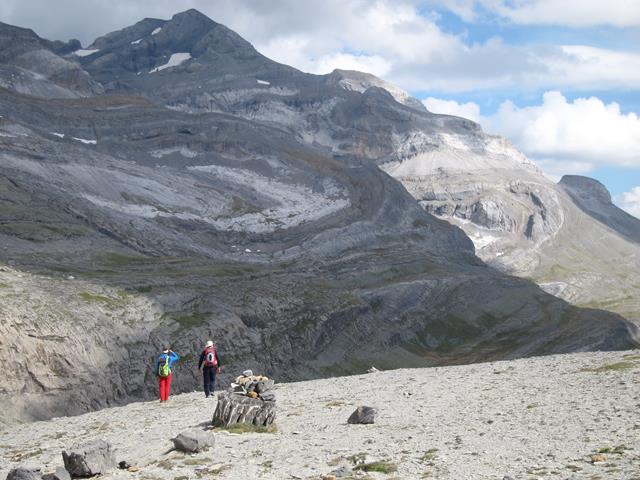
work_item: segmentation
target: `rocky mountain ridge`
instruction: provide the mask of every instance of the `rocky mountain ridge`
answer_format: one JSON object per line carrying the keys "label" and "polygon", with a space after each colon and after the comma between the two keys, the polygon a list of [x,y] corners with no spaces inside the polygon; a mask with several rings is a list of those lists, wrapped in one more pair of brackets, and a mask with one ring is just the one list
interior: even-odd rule
{"label": "rocky mountain ridge", "polygon": [[[150,366],[159,348],[168,342],[185,355],[183,373],[176,381],[175,391],[192,391],[199,382],[194,360],[206,338],[215,337],[226,364],[256,367],[285,380],[361,372],[373,363],[385,368],[438,365],[590,349],[619,349],[634,346],[634,326],[611,312],[579,309],[544,292],[531,282],[502,274],[475,257],[473,244],[461,229],[427,213],[402,185],[381,170],[419,156],[439,171],[446,166],[438,152],[455,147],[461,165],[478,173],[488,157],[494,167],[525,170],[535,177],[537,169],[503,140],[485,135],[474,122],[428,112],[375,77],[346,71],[317,77],[268,60],[232,31],[191,10],[165,21],[149,19],[98,39],[86,49],[57,50],[44,40],[24,40],[2,25],[0,36],[21,51],[46,51],[68,67],[61,76],[42,76],[45,65],[19,66],[13,56],[2,63],[0,97],[0,248],[3,339],[0,352],[13,363],[0,387],[0,398],[16,407],[2,415],[3,423],[73,414],[155,395],[156,384]],[[21,84],[2,72],[24,69]],[[74,85],[77,71],[89,81]]]}

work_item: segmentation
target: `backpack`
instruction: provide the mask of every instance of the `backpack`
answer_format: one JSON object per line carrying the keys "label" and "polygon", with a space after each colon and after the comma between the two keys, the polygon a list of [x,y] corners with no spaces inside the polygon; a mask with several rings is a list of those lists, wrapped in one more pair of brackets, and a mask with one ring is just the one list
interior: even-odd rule
{"label": "backpack", "polygon": [[215,347],[212,346],[210,347],[205,348],[204,352],[205,356],[204,362],[204,366],[209,367],[216,367],[217,365],[217,360],[216,351]]}
{"label": "backpack", "polygon": [[164,355],[160,357],[158,369],[158,376],[163,377],[168,377],[171,373],[169,357],[168,355]]}

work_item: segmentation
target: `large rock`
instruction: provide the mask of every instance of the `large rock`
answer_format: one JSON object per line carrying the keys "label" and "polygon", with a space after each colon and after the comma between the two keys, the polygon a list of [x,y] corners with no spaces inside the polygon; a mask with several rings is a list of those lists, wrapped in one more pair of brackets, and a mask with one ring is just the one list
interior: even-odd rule
{"label": "large rock", "polygon": [[42,476],[39,469],[35,469],[22,467],[18,467],[18,468],[11,470],[7,476],[5,480],[42,480]]}
{"label": "large rock", "polygon": [[264,401],[260,399],[255,399],[242,395],[231,392],[223,392],[218,395],[218,402],[214,413],[212,422],[214,426],[220,426],[227,427],[234,424],[240,423],[249,424],[257,426],[268,426],[274,422],[276,415],[276,406],[275,401]]}
{"label": "large rock", "polygon": [[172,439],[175,449],[183,452],[194,453],[214,446],[215,437],[211,434],[200,430],[191,430],[180,433],[179,435]]}
{"label": "large rock", "polygon": [[366,406],[360,406],[353,412],[347,420],[349,424],[373,424],[377,413],[376,409]]}
{"label": "large rock", "polygon": [[68,471],[61,467],[58,467],[54,473],[52,473],[46,474],[42,476],[42,480],[71,480],[71,477]]}
{"label": "large rock", "polygon": [[105,473],[115,468],[117,464],[111,446],[108,442],[101,440],[95,440],[80,444],[74,445],[69,452],[63,450],[62,454],[65,468],[72,477],[89,477]]}

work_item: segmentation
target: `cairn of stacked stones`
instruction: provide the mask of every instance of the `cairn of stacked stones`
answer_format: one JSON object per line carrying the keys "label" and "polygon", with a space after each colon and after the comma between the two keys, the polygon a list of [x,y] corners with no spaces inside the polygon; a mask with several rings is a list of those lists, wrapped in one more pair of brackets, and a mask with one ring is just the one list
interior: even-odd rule
{"label": "cairn of stacked stones", "polygon": [[276,399],[273,391],[274,381],[264,376],[256,375],[250,370],[245,370],[241,376],[237,377],[228,390],[218,394],[218,402],[212,420],[214,426],[228,427],[239,423],[265,427],[273,423],[275,416]]}

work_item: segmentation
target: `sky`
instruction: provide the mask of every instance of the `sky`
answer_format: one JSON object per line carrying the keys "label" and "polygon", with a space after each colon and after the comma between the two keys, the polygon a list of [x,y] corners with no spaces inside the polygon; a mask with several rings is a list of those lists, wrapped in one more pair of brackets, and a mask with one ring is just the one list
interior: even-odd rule
{"label": "sky", "polygon": [[594,177],[606,185],[618,205],[640,219],[640,0],[324,0],[316,3],[297,0],[109,0],[1,0],[0,21],[31,28],[44,38],[66,40],[78,37],[85,47],[100,35],[129,25],[145,17],[168,18],[179,11],[195,8],[239,33],[262,53],[275,60],[312,73],[327,73],[336,68],[368,71],[403,88],[422,101],[432,112],[459,115],[479,122],[487,132],[505,136],[555,180],[566,174],[580,174]]}

